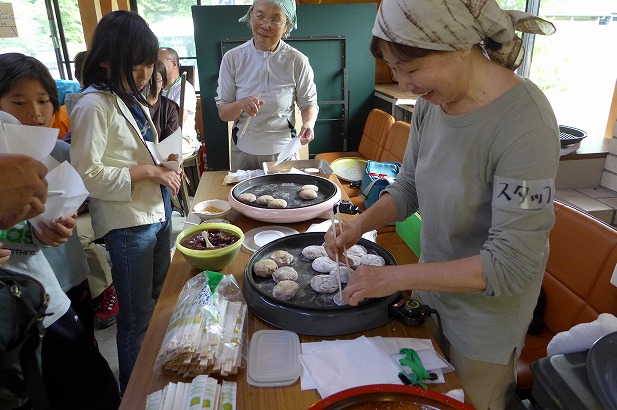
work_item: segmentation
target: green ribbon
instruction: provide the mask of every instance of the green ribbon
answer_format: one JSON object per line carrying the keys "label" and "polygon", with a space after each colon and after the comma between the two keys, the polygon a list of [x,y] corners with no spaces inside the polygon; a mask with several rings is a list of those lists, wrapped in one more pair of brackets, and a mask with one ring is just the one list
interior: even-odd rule
{"label": "green ribbon", "polygon": [[430,376],[426,369],[425,369],[419,356],[415,350],[410,348],[400,348],[400,353],[406,356],[398,360],[401,366],[405,366],[411,369],[412,373],[401,372],[400,374],[404,375],[410,382],[411,385],[418,386],[428,389],[428,386],[421,380],[429,380]]}

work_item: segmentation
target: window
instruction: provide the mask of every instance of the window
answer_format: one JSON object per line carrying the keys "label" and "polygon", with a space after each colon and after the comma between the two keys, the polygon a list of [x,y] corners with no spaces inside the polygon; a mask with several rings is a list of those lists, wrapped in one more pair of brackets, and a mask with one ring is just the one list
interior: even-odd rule
{"label": "window", "polygon": [[[538,10],[534,13],[554,24],[557,30],[552,36],[535,35],[532,41],[533,48],[528,56],[528,66],[519,68],[519,74],[527,76],[543,90],[553,107],[559,124],[572,126],[584,130],[591,136],[604,136],[617,77],[617,70],[614,65],[614,52],[617,41],[617,2],[610,0],[595,0],[590,2],[583,0],[529,0],[530,4],[539,5]],[[497,0],[502,8],[524,10],[526,4],[524,0]]]}
{"label": "window", "polygon": [[558,30],[551,36],[536,36],[530,65],[529,78],[542,88],[552,105],[559,123],[582,129],[592,136],[604,136],[617,77],[617,70],[614,63],[615,49],[617,42],[617,2],[610,0],[595,0],[590,2],[583,0],[542,0],[540,4],[539,15],[553,23]]}
{"label": "window", "polygon": [[[85,50],[85,45],[79,12],[77,0],[48,0],[44,2],[24,0],[11,0],[19,37],[13,38],[0,38],[0,53],[17,52],[36,58],[47,66],[54,78],[72,78],[72,67],[70,77],[67,76],[67,68],[64,64],[66,57],[65,53],[68,52],[68,59],[71,60],[77,52]],[[62,32],[65,41],[61,42],[59,27],[56,20],[56,10],[59,10],[62,17]]]}
{"label": "window", "polygon": [[[194,72],[193,86],[199,91],[199,85],[195,45],[194,40],[191,6],[196,5],[197,0],[169,0],[165,1],[155,0],[137,0],[138,11],[148,23],[158,39],[160,46],[173,48],[178,54],[181,66],[194,66]],[[200,5],[233,5],[252,4],[252,0],[201,0]]]}
{"label": "window", "polygon": [[18,52],[30,56],[34,57],[46,65],[54,77],[59,78],[59,69],[53,40],[50,34],[50,29],[48,16],[46,8],[27,0],[13,0],[12,5],[13,11],[15,15],[15,22],[17,27],[18,37],[0,39],[0,53]]}

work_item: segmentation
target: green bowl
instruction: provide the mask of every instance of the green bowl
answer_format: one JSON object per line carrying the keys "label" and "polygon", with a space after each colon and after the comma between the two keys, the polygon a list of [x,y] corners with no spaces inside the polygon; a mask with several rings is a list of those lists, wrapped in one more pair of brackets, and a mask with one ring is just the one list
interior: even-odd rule
{"label": "green bowl", "polygon": [[[244,238],[244,233],[240,228],[234,225],[226,223],[207,223],[193,226],[182,231],[176,238],[176,249],[182,253],[187,262],[199,270],[220,271],[232,262],[239,252]],[[181,245],[181,241],[186,237],[198,232],[210,229],[215,229],[230,232],[239,236],[239,240],[232,244],[224,248],[209,250],[196,250],[187,248]]]}

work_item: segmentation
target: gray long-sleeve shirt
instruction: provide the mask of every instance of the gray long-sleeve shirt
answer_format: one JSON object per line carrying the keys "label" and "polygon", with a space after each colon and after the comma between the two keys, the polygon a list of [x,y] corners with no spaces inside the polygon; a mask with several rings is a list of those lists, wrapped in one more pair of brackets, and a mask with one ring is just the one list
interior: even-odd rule
{"label": "gray long-sleeve shirt", "polygon": [[422,218],[421,245],[423,263],[455,260],[480,254],[487,288],[483,293],[418,292],[423,301],[438,311],[442,318],[445,335],[454,346],[470,359],[505,364],[515,348],[519,353],[536,303],[548,254],[548,234],[554,222],[553,199],[555,178],[559,156],[558,126],[550,104],[541,91],[528,79],[490,104],[465,115],[453,116],[444,113],[441,107],[419,100],[414,110],[411,133],[402,169],[395,183],[386,190],[394,199],[400,221],[419,209]]}

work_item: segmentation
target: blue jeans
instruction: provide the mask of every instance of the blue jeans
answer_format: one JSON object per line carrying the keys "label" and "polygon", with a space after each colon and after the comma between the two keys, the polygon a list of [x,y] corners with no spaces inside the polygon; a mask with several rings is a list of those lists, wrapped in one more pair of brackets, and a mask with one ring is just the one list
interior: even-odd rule
{"label": "blue jeans", "polygon": [[126,387],[162,287],[170,262],[171,219],[164,222],[112,230],[105,237],[105,243],[110,256],[112,267],[111,271],[114,284],[118,296],[119,312],[117,319],[117,344],[118,352],[120,389],[123,393]]}

